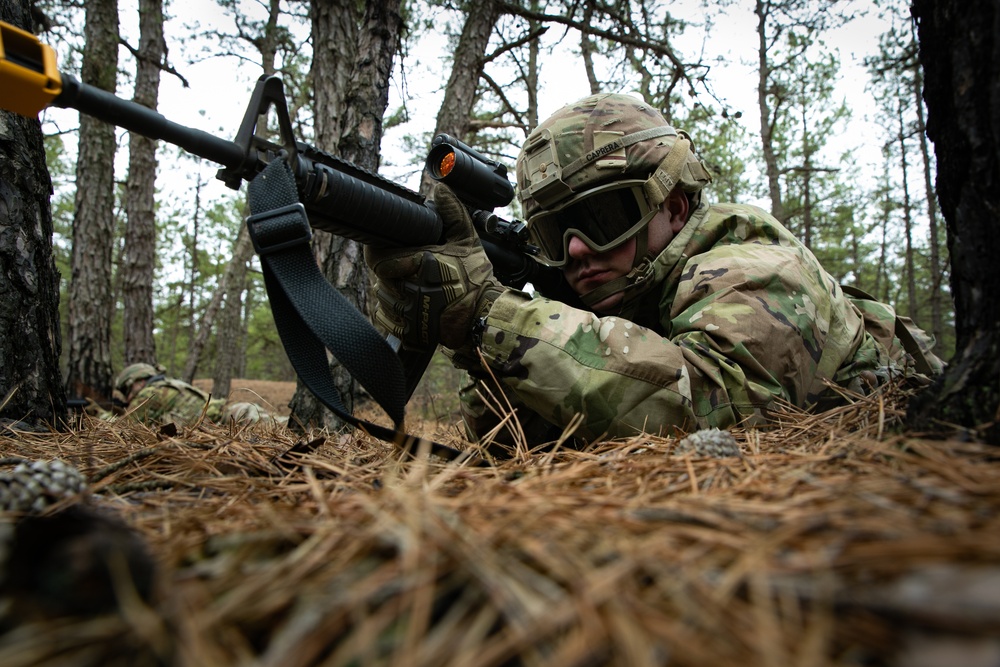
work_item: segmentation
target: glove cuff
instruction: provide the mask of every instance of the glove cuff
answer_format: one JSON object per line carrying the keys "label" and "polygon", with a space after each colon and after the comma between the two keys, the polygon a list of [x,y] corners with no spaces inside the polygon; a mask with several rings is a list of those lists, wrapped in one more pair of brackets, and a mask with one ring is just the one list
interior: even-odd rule
{"label": "glove cuff", "polygon": [[472,320],[469,334],[462,345],[452,349],[450,356],[454,366],[466,370],[473,370],[481,368],[477,351],[481,344],[486,325],[486,319],[494,303],[503,294],[504,289],[494,283],[488,283],[481,289],[477,299],[477,306],[476,313]]}

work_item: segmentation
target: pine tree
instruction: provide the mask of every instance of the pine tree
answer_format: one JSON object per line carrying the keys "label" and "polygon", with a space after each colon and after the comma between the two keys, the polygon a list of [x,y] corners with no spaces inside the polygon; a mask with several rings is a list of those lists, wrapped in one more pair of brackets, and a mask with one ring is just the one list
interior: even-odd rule
{"label": "pine tree", "polygon": [[[126,228],[120,278],[123,286],[123,331],[124,365],[140,362],[155,363],[156,357],[153,330],[153,292],[156,230],[155,209],[156,142],[136,133],[129,133],[129,169],[126,187],[126,209],[128,221]],[[139,45],[137,51],[134,102],[155,110],[157,106],[161,64],[166,48],[163,32],[163,0],[141,0],[139,8],[140,24]]]}
{"label": "pine tree", "polygon": [[[80,113],[80,125],[73,241],[72,272],[69,291],[69,354],[67,380],[70,390],[78,393],[91,392],[110,399],[112,387],[111,323],[114,306],[112,299],[112,268],[115,204],[114,179],[115,127]],[[117,0],[95,0],[86,4],[85,40],[81,78],[83,82],[110,92],[116,89],[119,37]]]}
{"label": "pine tree", "polygon": [[[60,373],[59,278],[54,261],[52,242],[52,220],[49,201],[52,186],[46,166],[41,128],[38,121],[0,110],[0,199],[0,227],[5,231],[0,236],[0,291],[5,297],[0,313],[0,416],[4,420],[23,420],[35,424],[61,425],[66,420],[66,397]],[[29,2],[24,1],[0,0],[0,19],[24,30],[31,29]]]}
{"label": "pine tree", "polygon": [[946,221],[952,270],[952,292],[955,298],[957,349],[943,377],[910,405],[909,416],[915,425],[956,424],[976,429],[989,443],[1000,444],[1000,382],[1000,287],[995,266],[1000,249],[1000,237],[995,233],[996,211],[1000,209],[1000,145],[994,131],[1000,117],[1000,103],[993,91],[1000,76],[1000,51],[998,47],[1000,12],[994,0],[914,0],[913,13],[918,25],[919,55],[924,73],[928,136],[934,143],[938,167],[936,188],[942,213]]}

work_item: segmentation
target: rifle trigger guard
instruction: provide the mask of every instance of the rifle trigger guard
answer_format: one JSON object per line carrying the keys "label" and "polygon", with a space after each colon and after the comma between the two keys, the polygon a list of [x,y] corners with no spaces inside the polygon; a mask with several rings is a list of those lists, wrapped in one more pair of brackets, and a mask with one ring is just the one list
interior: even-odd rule
{"label": "rifle trigger guard", "polygon": [[262,257],[300,244],[307,244],[311,241],[312,233],[305,207],[301,202],[252,215],[245,219],[256,252]]}

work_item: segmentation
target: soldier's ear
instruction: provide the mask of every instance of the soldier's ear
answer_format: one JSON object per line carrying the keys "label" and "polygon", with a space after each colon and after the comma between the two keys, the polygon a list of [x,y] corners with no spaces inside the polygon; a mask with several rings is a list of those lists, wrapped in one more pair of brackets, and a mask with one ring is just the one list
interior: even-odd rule
{"label": "soldier's ear", "polygon": [[687,221],[690,208],[690,202],[686,193],[676,187],[670,194],[664,203],[670,214],[670,225],[672,230],[675,234],[683,228]]}

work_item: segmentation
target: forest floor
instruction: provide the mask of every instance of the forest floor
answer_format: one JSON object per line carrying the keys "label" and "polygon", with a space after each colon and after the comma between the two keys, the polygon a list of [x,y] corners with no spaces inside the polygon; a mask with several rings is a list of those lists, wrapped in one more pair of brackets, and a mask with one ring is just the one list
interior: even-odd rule
{"label": "forest floor", "polygon": [[[0,429],[0,499],[16,510],[0,511],[0,666],[189,667],[193,665],[487,667],[514,665],[824,667],[995,667],[1000,664],[1000,459],[995,448],[964,437],[935,438],[901,430],[906,396],[887,390],[819,414],[779,410],[768,428],[734,428],[714,438],[639,434],[570,451],[557,442],[533,451],[524,446],[497,460],[462,439],[449,419],[406,424],[469,457],[406,456],[395,446],[358,431],[294,433],[281,424],[165,426],[87,417],[67,431]],[[247,386],[275,408],[285,405],[293,383]]]}
{"label": "forest floor", "polygon": [[[231,381],[230,402],[238,402],[245,401],[257,403],[266,409],[271,414],[279,416],[288,416],[290,412],[289,403],[296,389],[295,381],[287,382],[270,381],[236,378]],[[204,378],[193,381],[196,386],[206,391],[211,391],[213,383],[212,378]]]}

